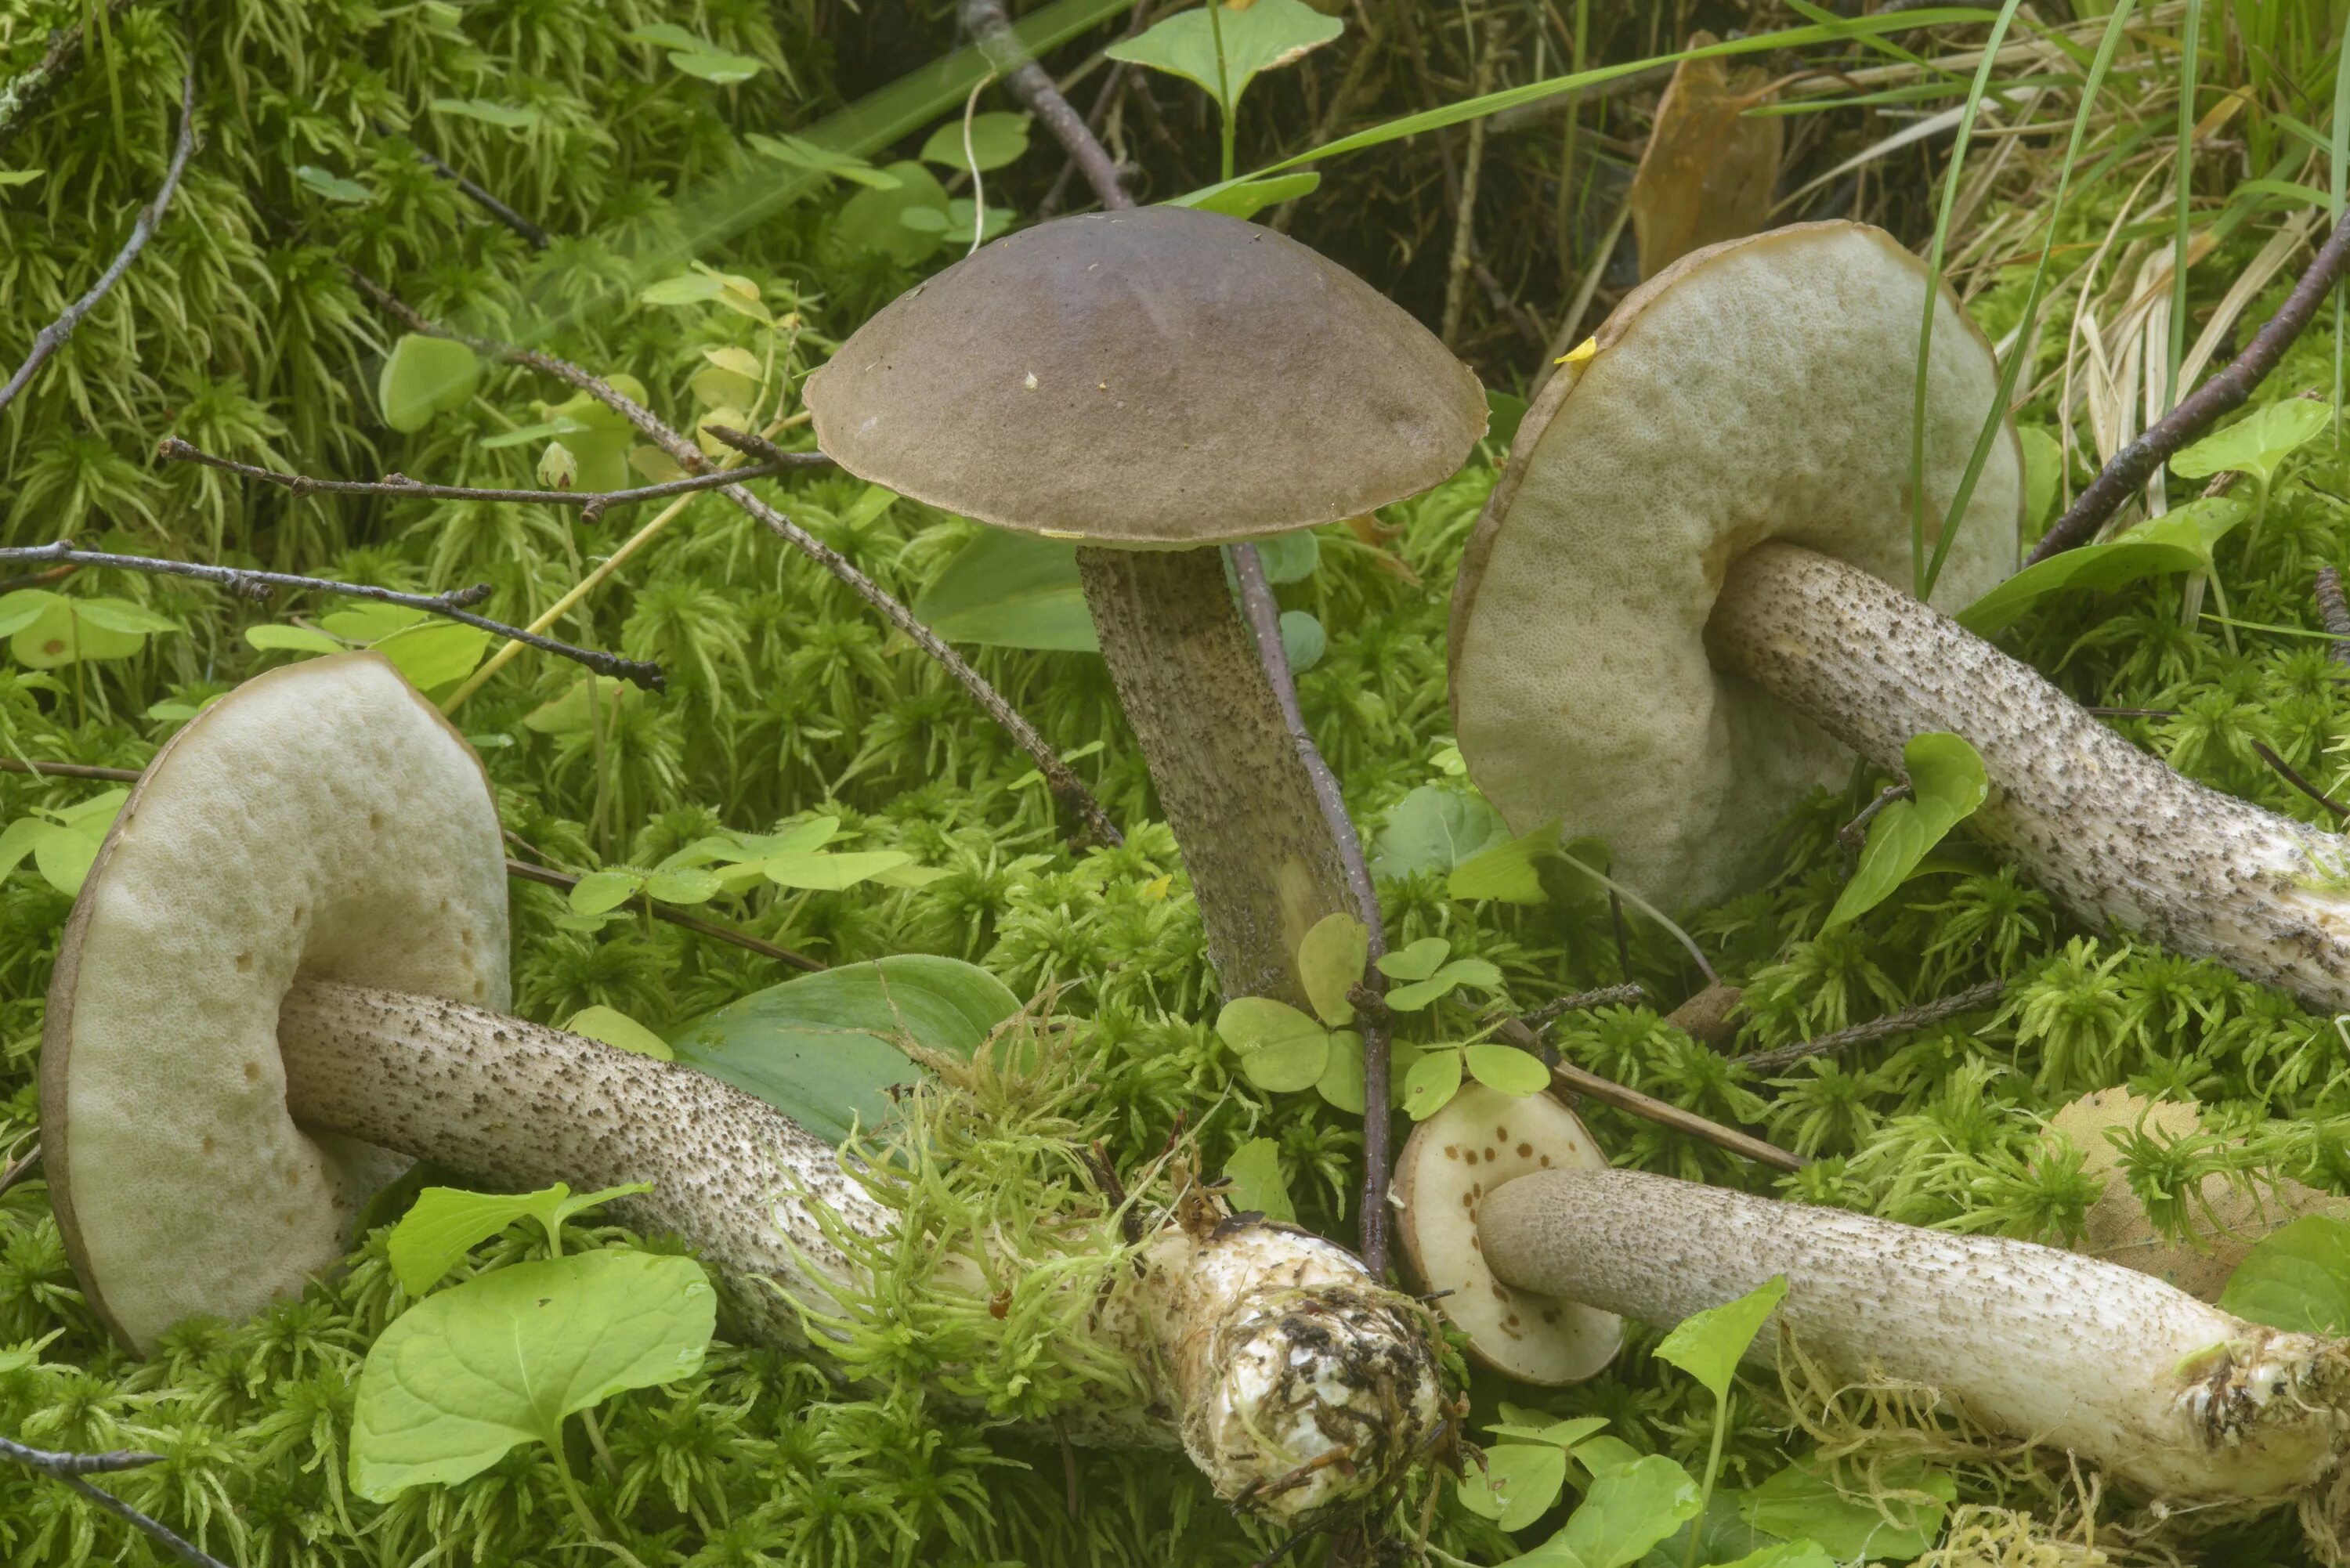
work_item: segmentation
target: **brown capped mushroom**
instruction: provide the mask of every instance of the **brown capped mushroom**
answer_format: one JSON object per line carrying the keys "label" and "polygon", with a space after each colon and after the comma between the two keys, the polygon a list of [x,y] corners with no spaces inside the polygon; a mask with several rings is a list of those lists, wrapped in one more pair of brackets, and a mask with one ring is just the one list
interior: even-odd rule
{"label": "brown capped mushroom", "polygon": [[1190,870],[1217,973],[1227,994],[1273,994],[1304,1005],[1294,953],[1315,920],[1354,906],[1327,825],[1228,587],[1220,545],[1354,516],[1426,489],[1452,474],[1483,431],[1486,410],[1477,380],[1422,327],[1350,273],[1274,231],[1204,211],[1156,207],[1066,218],[1005,237],[916,287],[865,324],[807,383],[820,445],[847,470],[925,502],[999,526],[1073,541],[1100,644]]}

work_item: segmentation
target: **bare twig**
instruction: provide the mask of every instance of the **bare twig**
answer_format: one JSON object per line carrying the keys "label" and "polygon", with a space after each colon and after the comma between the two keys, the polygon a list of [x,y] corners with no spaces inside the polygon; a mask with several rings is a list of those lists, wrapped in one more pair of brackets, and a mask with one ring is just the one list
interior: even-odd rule
{"label": "bare twig", "polygon": [[2050,527],[2027,560],[2029,565],[2085,543],[2176,452],[2248,400],[2315,316],[2320,305],[2350,268],[2350,215],[2345,215],[2328,237],[2278,311],[2256,333],[2251,342],[2230,365],[2211,377],[2142,434],[2118,451],[2060,519]]}
{"label": "bare twig", "polygon": [[[824,971],[827,966],[820,961],[730,927],[693,916],[657,901],[639,892],[624,901],[627,907],[649,912],[655,918],[696,934],[732,944],[807,972]],[[505,861],[509,876],[567,892],[578,884],[578,877],[510,857]]]}
{"label": "bare twig", "polygon": [[1838,1054],[1849,1048],[1921,1028],[1955,1015],[1989,1006],[2005,993],[2008,981],[1996,979],[1948,996],[1806,1041],[1732,1058],[1738,1064],[1756,1073],[1775,1072],[1807,1057]]}
{"label": "bare twig", "polygon": [[[1475,254],[1474,219],[1489,127],[1487,116],[1471,120],[1466,134],[1467,146],[1454,199],[1454,230],[1447,273],[1447,284],[1440,321],[1439,337],[1448,348],[1456,346],[1466,300],[1471,262]],[[1488,18],[1483,48],[1479,50],[1472,67],[1471,97],[1482,97],[1489,88],[1494,58],[1501,49],[1503,23],[1498,11]]]}
{"label": "bare twig", "polygon": [[702,473],[645,486],[606,492],[580,492],[555,489],[502,489],[424,483],[395,472],[376,481],[334,480],[270,470],[210,453],[174,436],[159,442],[156,454],[165,461],[191,462],[287,489],[298,496],[317,493],[510,504],[534,504],[580,507],[591,518],[611,508],[657,500],[799,470],[827,469],[837,466],[829,456],[817,452],[788,452],[763,441],[760,463],[723,472]]}
{"label": "bare twig", "polygon": [[48,762],[29,762],[12,757],[0,756],[0,772],[42,776],[60,777],[99,782],[129,783],[137,781],[141,775],[138,770],[99,765]]}
{"label": "bare twig", "polygon": [[2317,569],[2314,587],[2314,595],[2323,624],[2333,640],[2329,651],[2330,660],[2337,664],[2350,664],[2350,603],[2346,603],[2339,572],[2331,565]]}
{"label": "bare twig", "polygon": [[[1128,61],[1111,61],[1093,104],[1085,118],[1086,128],[1097,139],[1112,108],[1117,105],[1133,77],[1133,68]],[[1068,184],[1080,167],[1074,154],[1066,161],[1036,208],[1039,220],[1050,218],[1060,211]],[[1130,13],[1123,40],[1138,36],[1149,26],[1153,7],[1150,0],[1138,0]]]}
{"label": "bare twig", "polygon": [[[33,67],[0,88],[0,146],[5,146],[55,95],[58,88],[77,72],[86,57],[86,24],[52,31],[44,55]],[[134,0],[110,0],[107,7],[107,24],[129,8]]]}
{"label": "bare twig", "polygon": [[1292,671],[1281,639],[1278,607],[1254,544],[1242,543],[1230,547],[1243,607],[1263,670],[1330,833],[1367,935],[1368,967],[1357,991],[1364,993],[1356,1025],[1363,1039],[1365,1104],[1363,1128],[1365,1169],[1358,1253],[1376,1278],[1383,1273],[1386,1260],[1387,1192],[1389,1164],[1389,1055],[1384,979],[1375,965],[1387,950],[1382,916],[1360,843],[1336,780],[1304,722]]}
{"label": "bare twig", "polygon": [[1646,988],[1635,981],[1561,996],[1520,1016],[1519,1022],[1537,1034],[1566,1012],[1618,1005],[1637,1005],[1647,999]]}
{"label": "bare twig", "polygon": [[86,1475],[119,1472],[161,1462],[164,1456],[124,1450],[95,1455],[80,1455],[41,1450],[0,1437],[0,1457],[49,1476],[128,1522],[186,1563],[200,1568],[224,1568],[227,1566],[158,1521],[83,1480]]}
{"label": "bare twig", "polygon": [[[1580,1095],[1700,1140],[1768,1168],[1792,1173],[1804,1168],[1804,1158],[1755,1136],[1723,1125],[1562,1061],[1550,1064],[1554,1087],[1570,1096]],[[1540,1043],[1535,1033],[1518,1019],[1506,1019],[1495,1028],[1495,1037],[1539,1054]]]}
{"label": "bare twig", "polygon": [[[1052,795],[1078,818],[1087,837],[1110,846],[1123,843],[1122,836],[1086,785],[1037,732],[982,674],[900,602],[847,560],[738,483],[728,483],[720,492],[733,504],[813,560],[867,603],[941,667],[1031,756]],[[619,415],[691,472],[706,466],[702,452],[676,430],[592,373],[559,358],[502,341],[456,331],[434,322],[354,268],[346,274],[377,306],[412,332],[463,342],[485,358],[529,369],[591,396]]]}
{"label": "bare twig", "polygon": [[[418,159],[434,171],[439,176],[456,184],[462,192],[537,250],[546,250],[553,244],[548,232],[415,142],[412,131],[396,133],[405,136]],[[380,121],[373,122],[377,135],[390,137],[396,132]]]}
{"label": "bare twig", "polygon": [[0,1173],[0,1197],[4,1197],[16,1187],[26,1179],[39,1165],[42,1158],[42,1148],[36,1144]]}
{"label": "bare twig", "polygon": [[1134,200],[1125,192],[1115,161],[1047,74],[1027,53],[1012,27],[1002,0],[962,0],[960,15],[962,26],[1011,90],[1034,111],[1081,169],[1106,210],[1132,209]]}
{"label": "bare twig", "polygon": [[88,292],[65,308],[61,316],[36,333],[27,358],[5,385],[0,385],[0,409],[5,409],[21,391],[39,369],[70,337],[88,312],[108,294],[147,245],[171,203],[195,141],[193,114],[194,77],[192,59],[182,81],[180,131],[161,184],[155,197],[137,215],[130,234],[118,254]]}
{"label": "bare twig", "polygon": [[1836,838],[1844,856],[1847,877],[1863,849],[1869,824],[1887,807],[1898,800],[1909,798],[1913,792],[1909,783],[1905,780],[1886,786],[1848,822],[1837,830]]}
{"label": "bare twig", "polygon": [[154,575],[180,576],[212,583],[252,602],[265,602],[278,588],[327,593],[400,606],[463,623],[571,659],[596,672],[652,690],[661,690],[665,680],[658,664],[626,659],[613,653],[580,648],[474,614],[468,607],[486,599],[493,590],[486,583],[439,595],[422,595],[309,576],[76,549],[68,540],[45,545],[0,548],[0,562],[54,562],[88,567],[110,567]]}
{"label": "bare twig", "polygon": [[2332,798],[2292,767],[2282,757],[2264,743],[2253,739],[2250,744],[2264,763],[2288,784],[2333,814],[2337,820],[2350,818],[2350,809]]}

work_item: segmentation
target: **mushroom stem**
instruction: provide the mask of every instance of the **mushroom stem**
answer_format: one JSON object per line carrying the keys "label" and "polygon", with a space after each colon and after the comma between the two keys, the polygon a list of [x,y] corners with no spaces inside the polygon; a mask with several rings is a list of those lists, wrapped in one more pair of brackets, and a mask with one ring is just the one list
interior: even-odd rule
{"label": "mushroom stem", "polygon": [[1191,879],[1217,977],[1227,996],[1264,995],[1307,1006],[1295,958],[1298,944],[1315,920],[1356,907],[1330,826],[1236,606],[1217,548],[1151,550],[1079,547],[1077,556],[1086,599],[1124,710],[1135,731]]}
{"label": "mushroom stem", "polygon": [[[847,1231],[883,1237],[895,1220],[844,1168],[836,1151],[764,1103],[696,1071],[452,1001],[303,980],[288,993],[278,1020],[289,1114],[307,1129],[358,1137],[504,1188],[651,1182],[652,1190],[611,1206],[632,1227],[685,1240],[718,1276],[741,1326],[754,1340],[791,1348],[809,1343],[800,1310],[832,1317],[860,1282],[858,1264],[826,1233],[819,1204]],[[1093,1407],[1066,1413],[1059,1430],[1086,1441],[1184,1446],[1222,1498],[1288,1521],[1381,1490],[1410,1469],[1440,1417],[1439,1374],[1425,1310],[1378,1285],[1343,1248],[1293,1228],[1234,1220],[1196,1198],[1118,1269],[1083,1331],[1097,1340],[1086,1360],[1133,1368],[1128,1384],[1104,1383]],[[1071,1236],[1071,1249],[1117,1244],[1088,1233]]]}
{"label": "mushroom stem", "polygon": [[1898,767],[1905,742],[1921,732],[1955,732],[1983,757],[1991,791],[1969,828],[2085,919],[2133,932],[2189,955],[2212,957],[2255,981],[2282,988],[2329,1011],[2350,1007],[2350,864],[2344,840],[2186,779],[2099,722],[2031,668],[1867,573],[1803,548],[1770,543],[1732,562],[1706,629],[1706,649],[1718,670],[1750,678],[1783,703],[1882,767]]}
{"label": "mushroom stem", "polygon": [[[2350,1416],[2350,1343],[2274,1330],[2233,1317],[2143,1273],[2034,1243],[1917,1229],[1842,1210],[1797,1205],[1636,1171],[1553,1168],[1507,1182],[1484,1198],[1477,1224],[1483,1258],[1504,1283],[1668,1326],[1785,1274],[1790,1289],[1776,1315],[1802,1353],[1835,1378],[1883,1378],[1930,1386],[1982,1426],[2071,1451],[2136,1489],[2169,1502],[2273,1504],[2306,1492],[2332,1473]],[[1766,1331],[1751,1355],[1775,1358],[1777,1338]]]}

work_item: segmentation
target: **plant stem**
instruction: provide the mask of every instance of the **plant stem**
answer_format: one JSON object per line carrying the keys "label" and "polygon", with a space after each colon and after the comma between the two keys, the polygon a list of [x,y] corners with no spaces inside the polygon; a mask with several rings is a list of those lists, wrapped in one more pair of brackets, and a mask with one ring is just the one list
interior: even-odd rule
{"label": "plant stem", "polygon": [[1120,182],[1116,162],[1045,70],[1030,56],[1011,26],[1002,0],[962,0],[961,22],[1010,89],[1036,114],[1077,165],[1107,210],[1128,210],[1135,205]]}
{"label": "plant stem", "polygon": [[87,1475],[119,1472],[162,1461],[163,1455],[120,1450],[93,1456],[36,1449],[0,1437],[0,1458],[46,1474],[135,1528],[194,1568],[227,1568],[224,1564],[152,1518],[85,1480]]}
{"label": "plant stem", "polygon": [[1726,1389],[1717,1399],[1708,1456],[1699,1495],[1698,1511],[1690,1521],[1690,1532],[1682,1568],[1696,1568],[1700,1537],[1699,1524],[1703,1518],[1718,1477],[1731,1407],[1731,1395]]}
{"label": "plant stem", "polygon": [[1209,20],[1217,70],[1217,98],[1221,117],[1221,180],[1230,182],[1235,173],[1236,118],[1237,107],[1232,97],[1221,18],[1222,0],[1207,0],[1204,5]]}

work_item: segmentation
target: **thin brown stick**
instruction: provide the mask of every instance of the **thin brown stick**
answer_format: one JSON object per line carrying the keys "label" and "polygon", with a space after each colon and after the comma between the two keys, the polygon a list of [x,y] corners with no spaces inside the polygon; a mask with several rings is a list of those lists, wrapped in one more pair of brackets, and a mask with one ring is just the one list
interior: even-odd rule
{"label": "thin brown stick", "polygon": [[2331,565],[2317,568],[2314,587],[2314,596],[2323,623],[2333,640],[2328,650],[2331,661],[2337,664],[2350,664],[2350,603],[2346,603],[2339,571]]}
{"label": "thin brown stick", "polygon": [[0,1173],[0,1197],[4,1197],[16,1187],[25,1181],[39,1165],[42,1158],[42,1147],[37,1143]]}
{"label": "thin brown stick", "polygon": [[[1570,1096],[1581,1095],[1670,1129],[1690,1136],[1768,1168],[1792,1173],[1804,1168],[1804,1158],[1755,1137],[1561,1061],[1550,1064],[1554,1088]],[[1516,1018],[1503,1020],[1495,1029],[1495,1037],[1531,1052],[1540,1052],[1541,1046],[1535,1033]]]}
{"label": "thin brown stick", "polygon": [[1384,978],[1375,965],[1387,951],[1383,918],[1360,842],[1336,778],[1304,722],[1292,671],[1281,639],[1278,607],[1254,544],[1242,543],[1230,548],[1243,612],[1285,726],[1308,776],[1367,934],[1366,971],[1357,990],[1363,993],[1356,1025],[1363,1040],[1365,1101],[1363,1130],[1365,1172],[1359,1219],[1358,1254],[1376,1278],[1384,1274],[1387,1248],[1387,1190],[1389,1168],[1390,1064]]}
{"label": "thin brown stick", "polygon": [[61,777],[91,781],[126,783],[136,782],[141,775],[138,770],[88,764],[46,762],[29,762],[12,757],[0,756],[0,772],[34,775]]}
{"label": "thin brown stick", "polygon": [[1637,1005],[1647,1000],[1646,987],[1637,982],[1627,982],[1561,996],[1520,1016],[1519,1022],[1531,1031],[1538,1033],[1566,1012],[1616,1005]]}
{"label": "thin brown stick", "polygon": [[[731,944],[810,973],[828,968],[820,961],[734,929],[693,916],[656,901],[640,892],[630,896],[625,906],[650,913],[655,918],[697,934]],[[505,862],[509,876],[567,892],[578,884],[579,877],[510,857]]]}
{"label": "thin brown stick", "polygon": [[36,335],[27,358],[5,385],[0,385],[0,409],[4,409],[23,390],[42,365],[68,339],[89,311],[110,291],[144,249],[168,209],[195,142],[193,114],[194,77],[192,60],[183,78],[179,133],[162,183],[154,198],[139,212],[125,244],[91,288]]}
{"label": "thin brown stick", "polygon": [[[1489,118],[1482,116],[1470,123],[1466,135],[1467,143],[1454,202],[1454,229],[1447,272],[1447,285],[1440,318],[1439,338],[1449,348],[1456,346],[1466,304],[1471,263],[1475,254],[1475,213],[1484,159]],[[1481,98],[1489,88],[1493,63],[1502,43],[1502,21],[1498,12],[1488,19],[1483,47],[1479,50],[1472,67],[1471,97]]]}
{"label": "thin brown stick", "polygon": [[1866,836],[1870,822],[1896,801],[1910,797],[1912,791],[1910,784],[1905,780],[1886,786],[1848,822],[1837,830],[1836,838],[1844,855],[1847,877],[1865,846]]}
{"label": "thin brown stick", "polygon": [[666,681],[659,664],[573,645],[475,614],[468,607],[486,599],[494,590],[485,583],[438,595],[418,595],[370,586],[296,575],[78,549],[68,540],[45,545],[0,548],[0,562],[54,562],[86,567],[110,567],[151,575],[177,576],[212,583],[252,602],[266,602],[278,588],[320,592],[404,607],[465,624],[567,658],[599,674],[659,691]]}
{"label": "thin brown stick", "polygon": [[416,157],[442,178],[454,183],[463,193],[538,251],[549,248],[553,241],[548,232],[474,182],[466,177],[415,141],[412,130],[397,132],[381,121],[374,121],[373,128],[379,136],[390,137],[398,133],[407,139]]}
{"label": "thin brown stick", "polygon": [[2288,784],[2334,815],[2337,821],[2350,817],[2350,808],[2333,799],[2303,775],[2270,747],[2254,739],[2250,744],[2262,760]]}
{"label": "thin brown stick", "polygon": [[2345,215],[2328,237],[2278,311],[2258,331],[2248,347],[2227,367],[2210,377],[2148,430],[2118,451],[2032,551],[2027,566],[2085,543],[2178,451],[2224,416],[2243,404],[2314,317],[2320,306],[2350,268],[2350,215]]}
{"label": "thin brown stick", "polygon": [[[1086,785],[1039,733],[982,674],[900,602],[848,561],[742,485],[732,472],[719,493],[814,561],[872,607],[943,669],[1030,755],[1054,797],[1079,819],[1085,837],[1115,847],[1123,837]],[[706,461],[697,446],[647,410],[586,369],[552,355],[452,329],[426,317],[354,268],[346,274],[372,302],[410,331],[463,343],[485,358],[531,369],[589,395],[619,415],[690,472],[701,472]]]}
{"label": "thin brown stick", "polygon": [[286,489],[299,496],[319,493],[510,504],[533,504],[581,507],[590,519],[611,508],[660,500],[794,471],[836,468],[835,461],[820,452],[789,452],[765,442],[760,463],[721,472],[702,473],[645,486],[606,492],[577,492],[556,489],[504,489],[424,483],[394,472],[377,481],[335,480],[265,469],[208,452],[173,436],[159,442],[156,455],[166,461],[195,463]]}
{"label": "thin brown stick", "polygon": [[123,1450],[94,1455],[84,1455],[41,1450],[0,1437],[0,1459],[11,1460],[48,1476],[128,1522],[182,1560],[200,1568],[226,1568],[225,1564],[136,1509],[88,1483],[87,1475],[118,1472],[161,1462],[164,1455]]}
{"label": "thin brown stick", "polygon": [[1735,1062],[1757,1074],[1775,1072],[1808,1057],[1838,1054],[1853,1047],[1924,1027],[1958,1014],[1989,1006],[2003,995],[2009,982],[1996,979],[1948,996],[1809,1040],[1732,1058]]}
{"label": "thin brown stick", "polygon": [[1131,209],[1136,204],[1124,189],[1116,162],[1051,78],[1030,56],[1011,26],[1002,0],[962,0],[960,14],[962,26],[1010,89],[1032,109],[1077,164],[1106,210]]}
{"label": "thin brown stick", "polygon": [[[1098,140],[1104,123],[1133,78],[1133,68],[1128,61],[1112,60],[1093,104],[1085,116],[1085,127]],[[1049,219],[1061,210],[1068,184],[1080,168],[1076,155],[1069,156],[1037,206],[1038,220]],[[1151,0],[1138,0],[1131,10],[1123,40],[1138,36],[1148,27],[1152,9]]]}
{"label": "thin brown stick", "polygon": [[[0,147],[4,147],[46,106],[63,84],[78,71],[87,56],[85,25],[52,30],[43,56],[34,66],[0,88]],[[134,0],[109,0],[106,11],[108,24],[126,11]]]}

